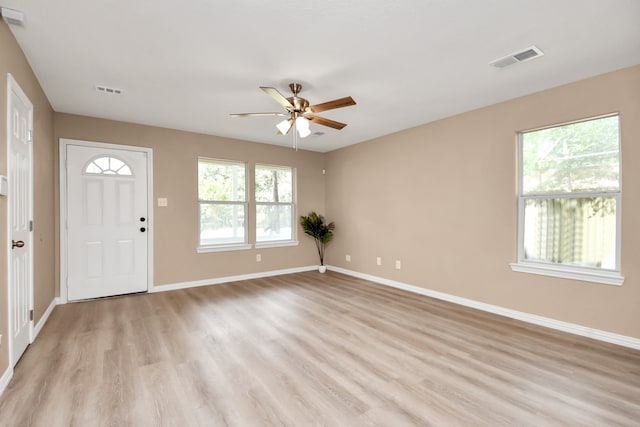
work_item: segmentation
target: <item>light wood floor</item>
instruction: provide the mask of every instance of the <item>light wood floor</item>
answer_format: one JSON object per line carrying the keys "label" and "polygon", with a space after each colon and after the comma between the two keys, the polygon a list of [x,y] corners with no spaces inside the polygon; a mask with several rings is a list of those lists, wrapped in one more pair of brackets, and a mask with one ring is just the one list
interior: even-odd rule
{"label": "light wood floor", "polygon": [[1,426],[348,426],[640,426],[640,352],[542,328],[336,274],[311,272],[163,293],[131,296],[58,306],[34,344],[26,352],[0,402]]}

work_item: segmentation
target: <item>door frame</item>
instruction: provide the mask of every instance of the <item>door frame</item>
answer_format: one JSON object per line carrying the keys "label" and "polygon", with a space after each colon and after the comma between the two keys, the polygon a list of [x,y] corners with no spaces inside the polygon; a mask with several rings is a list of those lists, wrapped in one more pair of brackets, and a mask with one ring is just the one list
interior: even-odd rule
{"label": "door frame", "polygon": [[[34,108],[31,102],[12,75],[7,72],[7,176],[11,167],[11,116],[13,93],[29,108],[28,121],[28,126],[30,134],[29,149],[29,168],[28,181],[29,219],[33,222],[34,202],[34,192],[33,145],[34,141],[33,122]],[[9,362],[11,368],[14,367],[18,360],[13,360],[13,324],[12,320],[14,308],[12,302],[12,296],[13,284],[11,279],[12,275],[11,267],[12,253],[10,248],[7,254],[7,285],[8,290],[7,294],[8,300],[8,340]],[[33,231],[30,231],[27,242],[29,263],[28,269],[29,273],[28,293],[29,309],[33,314],[34,306],[34,292]],[[8,240],[11,240],[11,214],[14,196],[9,193],[7,197],[7,232]],[[34,319],[30,317],[29,326],[29,343],[32,344],[34,337]]]}
{"label": "door frame", "polygon": [[94,148],[99,148],[132,151],[146,154],[147,178],[147,210],[148,232],[147,237],[148,241],[147,250],[147,293],[152,292],[154,287],[153,274],[153,248],[154,223],[153,184],[153,152],[151,148],[72,139],[60,138],[59,143],[59,207],[60,213],[59,217],[60,253],[60,303],[68,303],[68,276],[67,227],[67,171],[66,167],[67,159],[67,146],[72,145]]}

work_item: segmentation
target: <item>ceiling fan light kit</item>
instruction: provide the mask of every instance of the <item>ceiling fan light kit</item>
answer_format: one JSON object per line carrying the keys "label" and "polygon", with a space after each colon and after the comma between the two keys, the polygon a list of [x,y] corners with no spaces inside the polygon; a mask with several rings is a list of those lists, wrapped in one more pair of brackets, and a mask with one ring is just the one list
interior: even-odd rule
{"label": "ceiling fan light kit", "polygon": [[285,135],[288,133],[293,123],[293,119],[286,119],[276,125],[277,129],[278,129],[280,134]]}
{"label": "ceiling fan light kit", "polygon": [[298,117],[296,120],[296,129],[301,138],[305,138],[311,134],[309,122],[305,117]]}
{"label": "ceiling fan light kit", "polygon": [[345,127],[346,124],[314,115],[315,113],[354,105],[357,103],[350,96],[319,104],[311,105],[308,100],[297,95],[302,91],[302,85],[298,83],[290,83],[289,87],[294,96],[286,98],[275,88],[271,87],[260,87],[260,89],[270,96],[284,108],[286,112],[258,113],[243,113],[231,114],[232,117],[273,116],[284,116],[289,118],[279,122],[276,127],[281,135],[287,135],[295,125],[293,148],[297,150],[297,137],[304,138],[311,134],[310,126],[310,122],[339,130]]}

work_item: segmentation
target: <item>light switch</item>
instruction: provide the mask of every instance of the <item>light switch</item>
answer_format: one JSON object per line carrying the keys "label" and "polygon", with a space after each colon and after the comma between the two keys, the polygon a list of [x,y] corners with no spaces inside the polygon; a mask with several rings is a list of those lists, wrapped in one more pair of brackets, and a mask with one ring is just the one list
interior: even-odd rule
{"label": "light switch", "polygon": [[159,198],[158,197],[157,202],[158,207],[167,207],[168,205],[168,199],[166,198]]}

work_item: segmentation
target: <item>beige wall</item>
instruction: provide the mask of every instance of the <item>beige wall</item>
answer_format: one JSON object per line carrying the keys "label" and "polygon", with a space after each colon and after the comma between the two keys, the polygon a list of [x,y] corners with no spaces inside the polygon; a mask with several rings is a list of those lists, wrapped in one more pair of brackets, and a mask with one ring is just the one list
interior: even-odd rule
{"label": "beige wall", "polygon": [[[154,196],[168,198],[168,207],[154,207],[154,282],[155,286],[312,265],[317,264],[317,256],[311,239],[299,232],[300,245],[296,247],[266,248],[238,251],[197,254],[196,249],[198,242],[197,156],[247,161],[251,171],[256,162],[296,167],[297,183],[297,205],[298,215],[323,208],[325,187],[322,172],[324,165],[324,154],[301,150],[297,151],[287,148],[153,127],[64,114],[55,114],[56,138],[67,138],[146,147],[153,148]],[[249,236],[255,235],[254,225],[250,222]],[[262,262],[256,263],[256,253],[262,254]],[[248,211],[253,213],[253,203]]]}
{"label": "beige wall", "polygon": [[[47,99],[17,43],[4,21],[0,22],[0,175],[7,175],[7,111],[7,73],[11,73],[34,106],[34,234],[33,238],[34,248],[34,304],[35,322],[39,320],[55,296],[54,277],[54,254],[55,246],[53,216],[54,208],[53,189],[54,157],[53,130],[53,111]],[[7,253],[9,238],[7,234],[7,197],[0,197],[0,332],[3,336],[2,345],[0,349],[0,376],[4,373],[8,365],[8,350]]]}
{"label": "beige wall", "polygon": [[[640,338],[640,121],[640,67],[636,66],[463,114],[329,153],[327,157],[327,216],[337,224],[335,240],[327,252],[329,264],[499,306],[634,337]],[[626,279],[621,287],[512,272],[508,264],[516,261],[517,207],[516,132],[612,112],[620,112],[622,143],[622,228],[622,272]],[[402,270],[394,270],[394,260],[402,260]],[[383,266],[376,266],[376,256],[383,257]],[[350,254],[352,261],[345,263],[345,254]]]}

